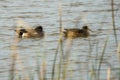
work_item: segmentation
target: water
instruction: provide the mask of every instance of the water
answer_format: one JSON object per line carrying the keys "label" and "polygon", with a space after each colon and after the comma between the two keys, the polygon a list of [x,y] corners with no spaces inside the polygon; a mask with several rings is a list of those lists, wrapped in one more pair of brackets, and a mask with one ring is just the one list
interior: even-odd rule
{"label": "water", "polygon": [[[9,72],[11,65],[11,57],[14,52],[18,53],[18,59],[16,63],[16,69],[20,70],[18,74],[24,74],[28,72],[35,73],[36,69],[36,56],[39,55],[40,62],[42,63],[43,59],[43,57],[46,53],[47,73],[47,78],[51,77],[52,66],[55,53],[58,44],[59,34],[59,14],[58,9],[59,1],[53,0],[11,0],[13,1],[7,0],[1,0],[0,3],[0,56],[0,64],[1,62],[0,71],[0,79],[3,80],[8,80]],[[118,62],[118,60],[116,52],[116,47],[115,43],[114,34],[112,28],[111,8],[110,4],[111,4],[110,0],[62,0],[62,23],[64,28],[80,28],[84,25],[88,25],[94,32],[91,32],[90,40],[91,42],[92,47],[92,51],[91,55],[89,52],[90,48],[89,43],[89,38],[80,38],[74,39],[72,45],[70,53],[70,64],[68,70],[70,72],[73,71],[73,76],[71,79],[69,72],[68,74],[68,79],[77,80],[80,79],[87,80],[88,76],[88,70],[89,72],[92,68],[92,63],[95,64],[96,59],[96,55],[98,55],[97,61],[99,58],[103,49],[106,38],[109,37],[108,43],[104,57],[104,64],[102,65],[101,76],[100,75],[101,80],[102,80],[106,79],[107,75],[107,70],[110,66],[112,70],[113,69],[111,78],[113,78],[117,79],[117,70],[115,70],[119,67]],[[14,29],[16,28],[17,22],[18,20],[22,20],[28,24],[30,26],[34,28],[34,27],[38,25],[42,25],[46,34],[46,38],[44,39],[24,39],[20,40],[17,44],[17,51],[14,51],[12,48],[14,44],[15,34]],[[120,2],[119,0],[115,0],[115,17],[117,30],[117,34],[119,37],[120,31],[119,33],[120,26],[119,28],[120,12],[119,8],[120,6]],[[64,38],[64,52],[67,48],[66,45],[66,41]],[[96,54],[96,50],[97,42],[98,40],[98,54]],[[118,36],[118,43],[120,40]],[[89,70],[86,69],[88,69],[87,65],[89,66]]]}

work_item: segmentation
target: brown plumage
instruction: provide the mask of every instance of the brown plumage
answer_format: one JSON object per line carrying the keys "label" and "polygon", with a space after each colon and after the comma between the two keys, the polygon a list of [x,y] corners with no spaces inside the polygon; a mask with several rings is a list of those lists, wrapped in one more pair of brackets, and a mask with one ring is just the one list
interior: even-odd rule
{"label": "brown plumage", "polygon": [[15,31],[18,35],[19,38],[34,38],[43,37],[44,36],[44,32],[42,26],[38,26],[34,29],[30,29],[32,28],[26,29],[27,28],[17,29]]}
{"label": "brown plumage", "polygon": [[75,28],[69,29],[65,29],[64,33],[65,35],[65,37],[70,38],[83,37],[87,37],[91,34],[89,32],[90,28],[89,30],[88,26],[83,26],[82,29]]}

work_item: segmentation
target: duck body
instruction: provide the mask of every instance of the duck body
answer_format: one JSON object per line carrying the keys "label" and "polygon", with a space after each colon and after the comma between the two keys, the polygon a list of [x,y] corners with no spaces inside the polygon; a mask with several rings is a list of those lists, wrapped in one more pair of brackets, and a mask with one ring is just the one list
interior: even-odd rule
{"label": "duck body", "polygon": [[69,29],[65,29],[64,33],[65,37],[70,38],[83,37],[88,37],[90,34],[88,30],[89,30],[87,26],[83,26],[82,29],[76,28]]}
{"label": "duck body", "polygon": [[26,29],[24,28],[20,29],[16,29],[15,31],[18,35],[19,38],[36,38],[43,37],[44,36],[44,32],[42,26],[38,26],[34,29],[30,29],[32,28]]}

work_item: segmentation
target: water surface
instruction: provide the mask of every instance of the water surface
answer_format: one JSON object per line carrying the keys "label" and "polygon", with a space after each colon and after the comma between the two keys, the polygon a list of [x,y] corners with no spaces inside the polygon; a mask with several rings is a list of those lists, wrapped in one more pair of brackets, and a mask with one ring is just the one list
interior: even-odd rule
{"label": "water surface", "polygon": [[[59,1],[53,0],[11,0],[13,1],[7,0],[1,0],[0,3],[0,57],[0,64],[1,62],[0,71],[0,79],[3,80],[8,80],[9,72],[11,64],[11,57],[14,52],[15,52],[19,55],[18,59],[16,63],[16,69],[19,70],[19,74],[28,73],[26,72],[36,73],[36,56],[39,55],[40,62],[43,62],[43,57],[46,53],[47,73],[47,78],[51,77],[52,66],[54,58],[55,52],[57,48],[59,37],[59,14],[58,9]],[[70,79],[74,80],[74,79],[78,80],[80,79],[87,80],[88,76],[88,74],[91,70],[92,68],[92,64],[94,64],[98,59],[98,63],[105,43],[106,38],[109,37],[108,44],[105,52],[104,59],[104,64],[102,65],[101,76],[100,75],[101,80],[102,80],[106,79],[107,75],[107,70],[109,67],[113,69],[111,78],[116,78],[117,80],[117,70],[115,70],[119,67],[118,62],[118,58],[116,52],[116,46],[115,42],[113,29],[112,25],[111,8],[110,4],[111,4],[110,0],[62,0],[62,23],[64,28],[80,28],[84,25],[88,25],[94,32],[91,32],[91,36],[88,38],[81,38],[73,39],[72,45],[70,53],[70,64],[68,70],[70,72],[73,71],[73,77],[71,78],[69,72],[68,74],[68,80],[70,77]],[[15,34],[14,29],[16,28],[18,19],[19,20],[21,20],[25,22],[30,26],[33,28],[38,25],[42,25],[46,34],[46,38],[44,39],[24,39],[20,40],[17,44],[17,51],[14,51],[12,48],[14,44],[15,40]],[[119,0],[115,0],[115,22],[117,30],[118,42],[120,41],[119,34],[120,24],[119,19],[120,21],[120,12],[119,8],[120,6],[120,2]],[[64,53],[67,49],[66,44],[66,40],[65,38],[63,42],[64,46]],[[91,44],[92,50],[91,54],[90,52],[89,54],[90,50],[89,39]],[[98,43],[98,51],[96,54],[96,47]],[[98,64],[94,65],[98,67]],[[96,57],[97,55],[97,59],[96,61]],[[57,65],[59,62],[58,60]]]}

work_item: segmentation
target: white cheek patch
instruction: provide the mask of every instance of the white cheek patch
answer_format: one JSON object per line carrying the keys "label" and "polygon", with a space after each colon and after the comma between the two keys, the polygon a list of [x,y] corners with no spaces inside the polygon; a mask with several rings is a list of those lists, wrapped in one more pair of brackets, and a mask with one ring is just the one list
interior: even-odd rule
{"label": "white cheek patch", "polygon": [[27,33],[23,33],[22,37],[28,37],[28,34]]}

